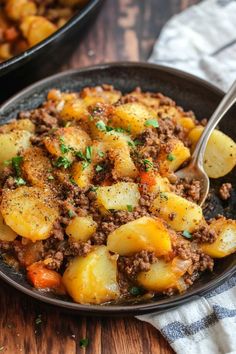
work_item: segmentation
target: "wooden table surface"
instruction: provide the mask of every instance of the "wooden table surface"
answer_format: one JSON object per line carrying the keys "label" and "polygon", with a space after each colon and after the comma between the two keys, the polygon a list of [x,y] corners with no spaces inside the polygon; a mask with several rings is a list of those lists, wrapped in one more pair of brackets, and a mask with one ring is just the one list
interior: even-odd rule
{"label": "wooden table surface", "polygon": [[[44,305],[32,300],[0,281],[0,353],[11,354],[21,353],[30,354],[72,354],[85,352],[90,354],[139,354],[144,353],[167,354],[174,353],[168,344],[157,330],[147,324],[132,318],[111,319],[107,318],[86,318],[78,316],[72,316],[62,313],[57,308],[53,311],[48,309]],[[93,22],[66,65],[61,70],[117,60],[146,60],[150,54],[154,42],[162,27],[170,17],[191,5],[200,1],[198,0],[106,0],[98,16]],[[83,338],[89,338],[89,344],[86,349],[81,349],[79,341]]]}

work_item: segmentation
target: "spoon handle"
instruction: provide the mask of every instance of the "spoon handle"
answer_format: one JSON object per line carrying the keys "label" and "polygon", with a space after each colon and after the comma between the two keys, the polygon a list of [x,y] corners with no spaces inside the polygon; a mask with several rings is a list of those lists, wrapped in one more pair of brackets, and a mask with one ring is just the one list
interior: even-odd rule
{"label": "spoon handle", "polygon": [[197,164],[198,164],[198,166],[203,168],[204,156],[205,151],[210,135],[221,119],[236,101],[236,81],[235,81],[216,109],[209,120],[198,142],[192,155],[191,163],[192,165]]}

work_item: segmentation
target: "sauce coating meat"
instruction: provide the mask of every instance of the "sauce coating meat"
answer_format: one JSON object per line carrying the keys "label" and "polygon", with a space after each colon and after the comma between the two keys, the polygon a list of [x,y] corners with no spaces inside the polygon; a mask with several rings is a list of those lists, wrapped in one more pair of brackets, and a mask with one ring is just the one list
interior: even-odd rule
{"label": "sauce coating meat", "polygon": [[[9,265],[25,270],[30,284],[37,289],[45,289],[69,296],[78,303],[99,304],[136,297],[154,296],[158,294],[170,295],[183,292],[205,271],[213,271],[214,259],[224,257],[236,251],[236,222],[222,217],[208,221],[204,217],[202,210],[198,204],[201,187],[199,181],[179,180],[174,172],[187,163],[204,127],[191,112],[186,112],[173,101],[159,93],[143,92],[138,88],[126,95],[108,85],[88,87],[79,92],[62,92],[56,89],[50,90],[41,106],[28,112],[20,112],[17,119],[0,127],[0,166],[1,170],[0,223],[0,245],[1,255]],[[225,170],[230,171],[235,165],[235,143],[227,135],[215,133],[218,138],[227,141],[218,144],[228,146],[224,152],[230,155]],[[225,183],[219,193],[225,199],[232,187]],[[218,161],[216,166],[207,164],[212,176],[219,171]],[[209,158],[212,147],[209,142],[206,153]]]}

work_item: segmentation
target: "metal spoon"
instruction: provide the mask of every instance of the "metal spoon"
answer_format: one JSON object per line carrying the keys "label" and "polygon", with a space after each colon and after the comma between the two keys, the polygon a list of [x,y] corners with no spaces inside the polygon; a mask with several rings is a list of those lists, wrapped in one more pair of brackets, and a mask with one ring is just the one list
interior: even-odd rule
{"label": "metal spoon", "polygon": [[201,206],[204,202],[208,194],[210,182],[208,177],[203,167],[205,150],[210,136],[212,132],[216,126],[225,114],[231,107],[236,101],[236,81],[235,81],[214,112],[208,122],[199,140],[191,157],[189,164],[184,168],[176,172],[176,175],[180,178],[184,178],[190,181],[194,179],[200,181],[201,185],[200,199],[198,203]]}

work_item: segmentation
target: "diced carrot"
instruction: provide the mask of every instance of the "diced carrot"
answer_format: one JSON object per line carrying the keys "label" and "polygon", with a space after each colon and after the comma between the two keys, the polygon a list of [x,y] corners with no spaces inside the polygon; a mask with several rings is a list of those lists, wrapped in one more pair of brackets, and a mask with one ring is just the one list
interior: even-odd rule
{"label": "diced carrot", "polygon": [[18,37],[19,34],[15,27],[11,27],[5,30],[5,37],[6,41],[15,41]]}
{"label": "diced carrot", "polygon": [[55,271],[46,268],[46,267],[43,262],[36,262],[27,267],[27,276],[29,280],[34,287],[38,289],[47,289],[45,288],[54,289],[61,289],[62,287],[62,282],[61,275]]}
{"label": "diced carrot", "polygon": [[143,171],[141,171],[140,174],[140,182],[141,184],[145,184],[149,187],[151,187],[156,184],[155,176],[152,172],[152,171],[147,172]]}

